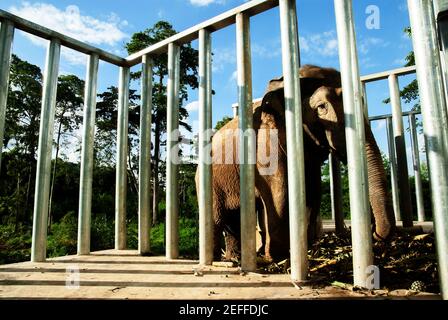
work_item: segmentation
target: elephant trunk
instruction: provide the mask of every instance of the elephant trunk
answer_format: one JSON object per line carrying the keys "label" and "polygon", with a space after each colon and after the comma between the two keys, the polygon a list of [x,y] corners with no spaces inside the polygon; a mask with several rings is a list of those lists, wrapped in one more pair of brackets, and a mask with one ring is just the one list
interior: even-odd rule
{"label": "elephant trunk", "polygon": [[366,145],[365,145],[368,169],[369,196],[375,223],[374,238],[378,240],[385,240],[392,234],[395,228],[395,220],[391,203],[391,199],[388,193],[386,175],[380,151],[375,140],[369,124],[367,122],[365,126]]}

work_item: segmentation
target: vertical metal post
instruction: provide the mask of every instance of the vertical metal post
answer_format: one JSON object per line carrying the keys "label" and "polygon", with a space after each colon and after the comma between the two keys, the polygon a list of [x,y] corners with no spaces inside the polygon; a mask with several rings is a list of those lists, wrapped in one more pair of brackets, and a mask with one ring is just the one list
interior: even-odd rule
{"label": "vertical metal post", "polygon": [[240,182],[240,195],[241,203],[240,207],[241,213],[241,266],[244,271],[256,271],[256,223],[255,200],[255,163],[254,159],[256,155],[255,136],[253,129],[252,88],[251,55],[250,42],[250,20],[249,16],[243,13],[236,14],[236,35],[237,57],[237,70],[239,126],[240,131],[239,142]]}
{"label": "vertical metal post", "polygon": [[0,173],[1,171],[1,163],[3,142],[6,113],[7,100],[9,87],[9,77],[10,73],[11,53],[12,45],[14,34],[14,25],[10,22],[5,20],[1,23],[0,34],[0,63],[1,67],[0,76]]}
{"label": "vertical metal post", "polygon": [[116,182],[115,205],[115,250],[124,250],[127,246],[126,211],[127,183],[127,166],[128,144],[128,118],[129,96],[130,68],[126,67],[120,67],[119,76],[118,118],[117,121],[117,146],[116,169]]}
{"label": "vertical metal post", "polygon": [[233,105],[232,103],[233,118],[236,118],[238,115],[238,103],[234,103]]}
{"label": "vertical metal post", "polygon": [[342,234],[345,230],[344,218],[343,207],[343,197],[341,177],[340,163],[338,159],[337,160],[331,152],[329,158],[330,187],[331,201],[331,206],[332,216],[335,223],[335,230],[337,234]]}
{"label": "vertical metal post", "polygon": [[445,91],[446,99],[448,99],[448,10],[448,0],[435,0],[434,3],[435,14],[437,21],[438,31],[440,46],[440,52],[442,68],[444,76]]}
{"label": "vertical metal post", "polygon": [[287,148],[289,155],[287,159],[288,179],[289,212],[290,242],[291,278],[295,281],[301,281],[306,280],[308,272],[307,245],[307,234],[308,218],[306,214],[305,189],[305,178],[302,123],[302,109],[299,73],[300,62],[299,49],[297,16],[295,0],[281,0],[279,4],[280,6],[280,19],[282,50],[282,60],[284,79],[286,134]]}
{"label": "vertical metal post", "polygon": [[176,44],[170,43],[168,47],[168,73],[167,96],[167,147],[166,170],[166,259],[174,259],[178,258],[179,252],[179,236],[178,209],[179,205],[178,194],[178,187],[179,137],[179,97],[180,75],[180,47]]}
{"label": "vertical metal post", "polygon": [[448,120],[439,52],[433,8],[431,0],[408,0],[408,4],[411,27],[413,31],[413,43],[417,72],[417,78],[420,92],[424,131],[427,141],[427,148],[431,180],[432,202],[438,259],[438,269],[440,281],[440,286],[443,299],[448,299],[448,179]]}
{"label": "vertical metal post", "polygon": [[46,258],[47,225],[48,215],[49,191],[51,166],[52,144],[53,140],[54,122],[56,102],[57,85],[61,46],[59,39],[52,39],[49,44],[47,51],[43,88],[39,137],[37,165],[34,206],[31,257],[31,261],[36,262],[44,262]]}
{"label": "vertical metal post", "polygon": [[391,103],[393,128],[396,157],[398,184],[399,201],[401,217],[403,223],[403,227],[413,227],[412,209],[412,205],[410,193],[409,179],[404,132],[403,127],[403,123],[398,78],[394,73],[388,77]]}
{"label": "vertical metal post", "polygon": [[143,55],[142,60],[141,97],[140,126],[139,170],[139,190],[138,197],[139,201],[138,210],[139,223],[138,244],[138,250],[140,254],[146,254],[150,252],[150,232],[152,216],[151,199],[150,193],[151,173],[151,131],[152,89],[152,77],[153,59],[148,55]]}
{"label": "vertical metal post", "polygon": [[418,216],[418,221],[421,222],[425,221],[424,203],[423,196],[422,184],[420,170],[420,155],[419,150],[415,115],[411,113],[408,118],[409,122],[409,126],[411,130],[411,137],[412,155],[414,171],[414,175],[416,195],[417,212]]}
{"label": "vertical metal post", "polygon": [[364,82],[362,82],[362,86],[363,100],[363,107],[365,119],[369,119],[368,108],[367,92],[366,87],[366,83]]}
{"label": "vertical metal post", "polygon": [[353,262],[354,284],[365,288],[368,276],[367,269],[373,263],[371,226],[371,215],[368,194],[368,187],[367,166],[365,148],[364,113],[362,103],[362,89],[359,74],[358,60],[356,46],[356,40],[351,0],[334,0],[339,48],[344,107],[348,165],[350,197],[350,205],[352,225]]}
{"label": "vertical metal post", "polygon": [[390,166],[391,176],[391,185],[393,205],[394,213],[396,221],[401,221],[401,214],[399,202],[399,196],[397,178],[397,162],[395,154],[395,145],[393,137],[393,131],[392,118],[388,117],[386,120],[386,125],[388,145],[388,153]]}
{"label": "vertical metal post", "polygon": [[92,189],[92,180],[94,160],[93,158],[96,108],[97,82],[99,59],[98,54],[90,54],[87,66],[87,75],[85,85],[82,144],[81,167],[80,183],[79,204],[78,238],[77,247],[77,255],[85,255],[90,253],[91,219]]}
{"label": "vertical metal post", "polygon": [[203,29],[199,31],[199,134],[199,204],[199,263],[203,265],[210,265],[213,260],[213,246],[214,242],[213,235],[212,177],[211,155],[212,121],[212,77],[211,40],[211,33],[207,30]]}

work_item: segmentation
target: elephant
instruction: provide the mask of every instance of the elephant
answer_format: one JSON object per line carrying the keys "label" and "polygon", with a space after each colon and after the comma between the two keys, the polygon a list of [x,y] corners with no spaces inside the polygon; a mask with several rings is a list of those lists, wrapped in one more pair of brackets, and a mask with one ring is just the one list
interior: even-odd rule
{"label": "elephant", "polygon": [[[287,160],[284,93],[283,78],[279,77],[270,81],[262,100],[253,104],[253,124],[256,148],[255,183],[255,203],[262,243],[259,253],[263,255],[266,261],[272,261],[289,256],[289,238]],[[340,74],[336,69],[305,65],[299,69],[302,104],[303,136],[305,165],[306,211],[308,218],[308,242],[312,243],[321,232],[321,226],[318,222],[321,198],[321,167],[331,151],[341,162],[346,163],[345,128]],[[238,158],[238,117],[237,116],[213,135],[211,148],[212,158],[212,193],[214,228],[214,259],[221,259],[221,243],[223,233],[225,242],[225,260],[231,260],[239,257],[240,247],[240,182]],[[390,196],[387,191],[387,182],[380,152],[366,118],[365,125],[366,145],[365,145],[368,167],[369,198],[373,214],[373,235],[376,240],[383,240],[389,238],[395,229],[395,225]],[[267,174],[265,169],[273,165],[273,159],[268,163],[261,161],[263,155],[274,156],[275,169]],[[266,135],[276,129],[276,138]],[[223,162],[218,159],[224,154],[227,159]],[[196,188],[199,188],[197,171],[196,176]]]}

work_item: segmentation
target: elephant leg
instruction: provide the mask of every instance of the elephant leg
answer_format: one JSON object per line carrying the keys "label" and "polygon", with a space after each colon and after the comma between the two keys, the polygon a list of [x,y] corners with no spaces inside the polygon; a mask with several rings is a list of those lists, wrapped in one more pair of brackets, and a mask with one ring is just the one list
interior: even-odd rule
{"label": "elephant leg", "polygon": [[309,221],[308,228],[308,245],[311,246],[314,242],[314,241],[320,237],[322,230],[322,222],[320,218],[321,190],[321,168],[320,163],[310,161],[306,161],[305,165],[306,167],[306,209]]}
{"label": "elephant leg", "polygon": [[214,228],[214,237],[213,256],[215,261],[220,261],[222,257],[222,252],[221,252],[223,237],[223,233],[224,227],[223,229],[222,223],[215,223]]}
{"label": "elephant leg", "polygon": [[240,255],[240,250],[241,246],[240,241],[240,212],[239,208],[236,210],[228,210],[225,214],[225,219],[223,224],[224,226],[224,234],[226,250],[225,251],[225,260],[239,259]]}
{"label": "elephant leg", "polygon": [[256,209],[258,221],[259,233],[261,237],[261,246],[258,248],[257,253],[259,253],[264,254],[267,235],[266,224],[266,219],[265,214],[266,216],[266,211],[263,202],[259,197],[257,200],[256,198]]}

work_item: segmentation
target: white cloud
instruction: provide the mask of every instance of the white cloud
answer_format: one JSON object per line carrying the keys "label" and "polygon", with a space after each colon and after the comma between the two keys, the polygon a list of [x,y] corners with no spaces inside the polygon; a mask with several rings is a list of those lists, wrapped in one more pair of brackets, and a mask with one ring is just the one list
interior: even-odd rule
{"label": "white cloud", "polygon": [[237,83],[237,79],[238,75],[237,70],[236,70],[232,72],[232,74],[229,79],[229,82],[233,82]]}
{"label": "white cloud", "polygon": [[257,43],[252,43],[251,46],[251,50],[253,55],[256,56],[269,59],[270,58],[275,58],[281,56],[281,45],[279,41],[277,42],[279,43],[270,43],[266,42],[261,45]]}
{"label": "white cloud", "polygon": [[385,129],[386,125],[386,120],[380,120],[378,121],[374,121],[376,122],[376,126],[373,129],[373,131],[377,132],[381,132]]}
{"label": "white cloud", "polygon": [[[112,47],[118,44],[119,42],[128,37],[121,29],[129,24],[126,20],[122,20],[114,13],[109,14],[107,20],[100,20],[86,15],[82,15],[78,7],[74,5],[67,6],[65,10],[61,10],[51,4],[43,3],[35,3],[23,2],[20,7],[14,6],[9,8],[10,12],[21,17],[81,41],[96,45],[106,45]],[[70,63],[76,64],[85,63],[86,58],[75,52],[67,52],[67,50],[63,50],[63,54]],[[46,45],[46,41],[28,34],[26,34],[32,42],[40,46]]]}
{"label": "white cloud", "polygon": [[320,33],[300,36],[299,40],[300,44],[300,48],[302,52],[309,54],[313,56],[333,57],[337,55],[338,51],[338,44],[336,32],[333,30]]}
{"label": "white cloud", "polygon": [[360,53],[365,55],[369,53],[369,52],[373,47],[377,48],[387,47],[390,44],[382,39],[373,37],[371,37],[367,38],[361,39],[359,43],[358,50]]}
{"label": "white cloud", "polygon": [[197,101],[193,101],[189,103],[185,106],[185,109],[189,112],[195,112],[199,110],[199,101],[195,100]]}
{"label": "white cloud", "polygon": [[207,5],[215,3],[218,4],[224,4],[225,2],[225,0],[189,0],[190,3],[195,6],[209,6]]}
{"label": "white cloud", "polygon": [[236,51],[235,47],[227,47],[229,48],[224,48],[216,49],[213,51],[212,64],[212,71],[215,72],[219,72],[225,70],[226,65],[231,64],[236,64]]}

